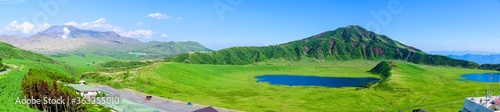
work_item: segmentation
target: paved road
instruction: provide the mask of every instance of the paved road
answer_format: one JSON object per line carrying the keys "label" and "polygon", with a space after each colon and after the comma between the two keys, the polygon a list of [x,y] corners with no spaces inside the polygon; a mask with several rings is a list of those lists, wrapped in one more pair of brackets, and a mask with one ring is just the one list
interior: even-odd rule
{"label": "paved road", "polygon": [[[117,90],[113,88],[106,86],[94,86],[97,88],[115,95],[128,100],[141,104],[156,108],[163,112],[191,112],[205,107],[204,106],[196,105],[192,106],[186,105],[188,104],[183,102],[172,100],[166,99],[154,96],[152,100],[150,101],[146,101],[145,99],[147,95],[127,90]],[[231,110],[221,109],[216,108],[218,111],[223,112],[231,112]]]}

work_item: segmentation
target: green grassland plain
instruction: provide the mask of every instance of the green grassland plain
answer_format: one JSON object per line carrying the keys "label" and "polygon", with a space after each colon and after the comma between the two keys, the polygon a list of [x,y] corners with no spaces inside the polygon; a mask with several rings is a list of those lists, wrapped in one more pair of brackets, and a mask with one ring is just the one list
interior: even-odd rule
{"label": "green grassland plain", "polygon": [[[301,86],[293,86],[271,85],[267,83],[256,82],[255,76],[266,74],[280,74],[349,77],[380,77],[367,72],[377,64],[380,60],[369,61],[365,60],[335,61],[325,61],[310,59],[305,59],[293,62],[284,60],[274,59],[248,65],[220,65],[198,64],[189,64],[166,62],[158,63],[137,69],[126,77],[122,74],[108,75],[100,75],[99,80],[88,79],[95,82],[118,88],[126,88],[166,98],[207,105],[245,111],[285,111],[289,112],[312,111],[393,111],[403,110],[407,111],[418,108],[422,108],[431,111],[456,111],[460,110],[465,97],[470,97],[473,93],[477,96],[484,94],[484,90],[488,88],[487,84],[460,80],[460,75],[466,73],[487,73],[495,71],[438,66],[432,66],[416,64],[400,61],[395,61],[391,76],[385,89],[377,89],[373,88],[361,89],[352,87],[336,88]],[[498,90],[497,86],[492,90]]]}

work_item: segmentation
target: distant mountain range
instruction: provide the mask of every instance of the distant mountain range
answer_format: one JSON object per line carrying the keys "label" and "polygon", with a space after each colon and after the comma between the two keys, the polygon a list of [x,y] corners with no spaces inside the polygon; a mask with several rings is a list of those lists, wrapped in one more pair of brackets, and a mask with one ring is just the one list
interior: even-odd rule
{"label": "distant mountain range", "polygon": [[494,52],[478,51],[472,51],[467,50],[463,51],[433,51],[425,52],[429,54],[441,55],[445,56],[452,55],[465,55],[469,54],[484,55],[496,54],[500,54],[500,52]]}
{"label": "distant mountain range", "polygon": [[0,41],[8,43],[20,48],[48,55],[92,53],[120,58],[146,59],[153,58],[163,58],[177,54],[187,52],[206,52],[211,50],[196,42],[191,41],[185,42],[156,42],[156,41],[144,43],[136,39],[122,36],[112,31],[108,31],[100,32],[102,31],[84,30],[72,26],[64,25],[53,26],[30,37],[22,37],[14,35],[6,35],[0,36]]}
{"label": "distant mountain range", "polygon": [[184,53],[165,59],[168,61],[190,63],[213,64],[249,64],[266,60],[271,58],[276,59],[299,60],[306,57],[324,60],[340,60],[363,59],[371,60],[386,59],[395,59],[404,60],[415,63],[419,63],[431,65],[458,66],[468,68],[476,68],[478,64],[468,61],[454,59],[444,56],[427,54],[416,48],[403,44],[384,35],[380,35],[355,25],[342,27],[332,31],[328,31],[303,39],[277,45],[261,47],[234,47],[207,53]]}
{"label": "distant mountain range", "polygon": [[98,39],[104,41],[121,44],[139,44],[143,42],[133,38],[124,37],[112,31],[108,31],[104,32],[88,30],[82,30],[77,28],[73,26],[66,25],[62,25],[60,26],[53,26],[41,32],[40,32],[33,36],[34,37],[45,37],[60,38],[64,39],[81,38],[93,38]]}
{"label": "distant mountain range", "polygon": [[479,64],[500,64],[500,54],[483,55],[477,54],[467,54],[465,55],[448,55],[448,57],[456,59],[467,60],[467,61],[471,61],[475,62]]}
{"label": "distant mountain range", "polygon": [[479,64],[500,64],[500,54],[499,52],[495,52],[477,51],[431,51],[426,53],[432,54],[441,55],[449,57],[455,59],[465,60],[475,62]]}

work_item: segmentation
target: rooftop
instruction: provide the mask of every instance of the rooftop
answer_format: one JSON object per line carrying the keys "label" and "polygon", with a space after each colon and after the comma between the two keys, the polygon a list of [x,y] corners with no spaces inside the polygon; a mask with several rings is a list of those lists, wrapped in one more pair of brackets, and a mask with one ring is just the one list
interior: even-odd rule
{"label": "rooftop", "polygon": [[77,90],[78,91],[83,92],[85,92],[88,91],[86,92],[91,91],[99,91],[101,90],[94,87],[86,85],[78,84],[69,84],[69,86],[70,86]]}
{"label": "rooftop", "polygon": [[219,112],[217,110],[210,106],[205,108],[204,108],[194,111],[195,112]]}

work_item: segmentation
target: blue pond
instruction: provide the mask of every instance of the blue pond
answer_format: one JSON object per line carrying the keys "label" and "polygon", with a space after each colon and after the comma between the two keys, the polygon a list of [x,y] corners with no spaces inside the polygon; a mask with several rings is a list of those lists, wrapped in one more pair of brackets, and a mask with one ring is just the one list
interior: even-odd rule
{"label": "blue pond", "polygon": [[377,78],[360,78],[338,77],[330,77],[308,76],[290,75],[282,74],[267,74],[260,76],[256,76],[257,80],[257,82],[269,82],[270,84],[277,85],[299,86],[317,86],[332,87],[336,88],[341,87],[362,87],[366,85],[371,82],[376,82],[380,80]]}
{"label": "blue pond", "polygon": [[[482,73],[478,74],[465,74],[461,75],[461,78],[469,81],[486,82],[490,82],[490,73]],[[493,73],[492,78],[491,78],[493,82],[497,82],[499,81],[500,73]]]}

